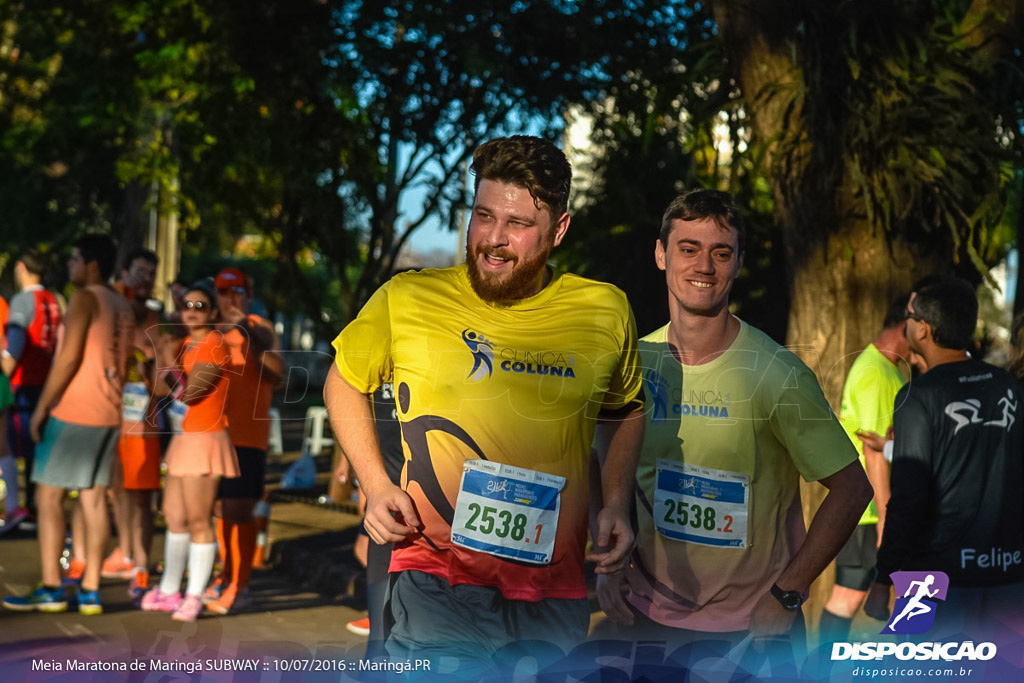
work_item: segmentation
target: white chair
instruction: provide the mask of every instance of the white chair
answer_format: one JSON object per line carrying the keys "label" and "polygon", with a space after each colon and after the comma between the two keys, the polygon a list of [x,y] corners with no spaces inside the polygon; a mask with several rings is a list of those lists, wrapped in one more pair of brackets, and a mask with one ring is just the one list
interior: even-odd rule
{"label": "white chair", "polygon": [[283,454],[283,442],[280,412],[277,408],[272,407],[269,409],[270,431],[268,442],[268,455],[279,455]]}
{"label": "white chair", "polygon": [[334,444],[333,438],[324,436],[324,428],[328,417],[326,408],[322,406],[315,406],[307,409],[304,431],[303,446],[303,452],[309,451],[314,456],[320,455],[324,447]]}

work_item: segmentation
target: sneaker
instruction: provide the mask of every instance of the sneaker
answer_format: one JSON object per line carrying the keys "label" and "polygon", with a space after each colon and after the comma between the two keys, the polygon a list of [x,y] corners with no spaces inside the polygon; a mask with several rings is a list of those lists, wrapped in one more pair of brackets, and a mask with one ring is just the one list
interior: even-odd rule
{"label": "sneaker", "polygon": [[40,583],[33,591],[24,596],[9,596],[3,599],[3,606],[7,609],[15,611],[29,611],[36,610],[44,612],[64,612],[67,608],[67,602],[62,588],[48,589]]}
{"label": "sneaker", "polygon": [[89,591],[85,591],[79,588],[77,594],[78,612],[84,615],[96,615],[101,614],[103,610],[100,599],[100,594],[98,590]]}
{"label": "sneaker", "polygon": [[218,614],[225,615],[231,612],[238,612],[243,610],[251,604],[251,599],[248,587],[237,592],[234,586],[230,586],[222,591],[221,597],[217,600],[206,602],[206,608],[211,611]]}
{"label": "sneaker", "polygon": [[113,578],[128,579],[132,577],[134,564],[130,558],[125,557],[118,547],[104,560],[101,569],[101,576],[104,578]]}
{"label": "sneaker", "polygon": [[218,577],[214,581],[205,591],[202,596],[202,601],[204,604],[216,601],[220,599],[225,589],[222,579]]}
{"label": "sneaker", "polygon": [[86,564],[84,560],[72,558],[67,569],[63,571],[62,582],[62,586],[73,586],[79,584],[83,575]]}
{"label": "sneaker", "polygon": [[143,568],[135,568],[133,572],[127,593],[131,598],[136,600],[141,598],[145,594],[149,588],[149,572]]}
{"label": "sneaker", "polygon": [[0,522],[0,537],[17,528],[30,517],[29,511],[23,507],[18,507],[8,513],[4,519]]}
{"label": "sneaker", "polygon": [[370,620],[368,616],[361,619],[349,622],[345,625],[347,630],[355,634],[362,636],[368,636],[370,632]]}
{"label": "sneaker", "polygon": [[166,594],[161,592],[158,586],[151,589],[143,595],[140,604],[141,609],[145,611],[151,611],[174,612],[180,607],[182,600],[180,593],[172,593]]}
{"label": "sneaker", "polygon": [[203,610],[203,606],[199,596],[191,595],[186,595],[179,606],[172,615],[172,619],[177,621],[190,622],[195,621]]}

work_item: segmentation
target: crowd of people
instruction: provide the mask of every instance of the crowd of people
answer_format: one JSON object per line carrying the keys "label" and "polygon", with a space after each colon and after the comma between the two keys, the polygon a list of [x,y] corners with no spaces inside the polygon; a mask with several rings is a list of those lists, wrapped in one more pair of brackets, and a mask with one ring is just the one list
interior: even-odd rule
{"label": "crowd of people", "polygon": [[[271,397],[283,373],[283,363],[272,325],[248,311],[253,292],[250,279],[235,267],[175,289],[174,307],[164,315],[162,305],[151,298],[158,262],[156,254],[143,248],[127,254],[118,279],[112,282],[118,247],[108,235],[87,234],[75,242],[66,270],[73,292],[65,304],[41,284],[45,258],[34,250],[19,256],[14,271],[18,289],[5,316],[1,399],[7,425],[0,462],[7,492],[7,510],[0,533],[33,524],[37,528],[41,571],[40,585],[27,594],[4,597],[3,606],[10,610],[60,612],[71,604],[84,614],[101,614],[100,578],[129,579],[128,595],[144,610],[169,612],[178,621],[194,621],[204,610],[223,615],[249,604],[248,582],[255,555],[257,531],[252,509],[264,492]],[[163,572],[155,586],[150,580],[155,501],[159,498],[166,527]],[[71,520],[71,557],[66,568],[59,565],[68,532],[66,496],[75,491]],[[111,515],[117,526],[118,543],[107,556]],[[24,460],[26,489],[22,506],[17,458]],[[219,550],[221,571],[212,577]]]}
{"label": "crowd of people", "polygon": [[[804,606],[812,583],[836,559],[836,582],[819,625],[824,640],[843,641],[856,615],[889,619],[894,573],[945,572],[960,599],[946,604],[950,632],[976,633],[995,614],[1001,624],[1022,624],[1005,606],[1024,604],[1024,471],[1018,377],[969,355],[979,307],[972,285],[951,276],[929,276],[895,299],[877,336],[852,365],[837,417],[814,374],[797,356],[730,312],[730,293],[743,267],[746,220],[731,194],[693,189],[670,202],[653,243],[653,267],[664,272],[669,304],[666,325],[640,337],[626,295],[609,284],[554,270],[546,262],[570,228],[571,169],[565,155],[545,139],[516,135],[483,143],[473,154],[474,195],[463,265],[399,273],[383,284],[333,342],[337,354],[323,390],[333,432],[365,495],[371,650],[397,658],[457,661],[460,676],[487,678],[500,668],[502,651],[518,642],[540,643],[533,656],[568,652],[591,634],[587,576],[593,570],[607,637],[685,644],[715,642],[724,650],[768,640],[799,652],[806,642]],[[284,371],[271,326],[246,311],[252,288],[244,274],[231,268],[179,291],[180,334],[152,332],[162,321],[147,305],[156,257],[142,251],[129,257],[118,286],[110,287],[114,247],[102,237],[79,241],[67,268],[77,289],[66,307],[61,345],[55,344],[60,307],[41,287],[31,253],[15,267],[22,293],[11,303],[3,368],[14,384],[10,454],[0,459],[7,482],[14,456],[30,463],[36,510],[8,502],[8,523],[38,518],[43,583],[32,593],[3,600],[8,609],[65,609],[58,563],[65,525],[62,503],[66,490],[79,490],[84,567],[76,596],[80,612],[100,612],[97,589],[101,575],[130,576],[141,607],[191,622],[205,609],[223,614],[246,604],[255,536],[252,507],[263,495],[270,393]],[[164,450],[165,572],[156,586],[147,581],[154,476]],[[801,480],[821,484],[826,494],[808,524],[804,521]],[[107,559],[107,489],[113,491],[120,543]],[[159,441],[165,417],[175,432],[165,450]],[[219,546],[223,571],[210,581]]]}

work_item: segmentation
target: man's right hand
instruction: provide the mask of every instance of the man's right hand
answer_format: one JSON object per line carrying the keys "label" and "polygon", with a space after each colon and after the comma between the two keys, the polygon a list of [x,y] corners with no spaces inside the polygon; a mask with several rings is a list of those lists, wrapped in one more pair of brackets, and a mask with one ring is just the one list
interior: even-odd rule
{"label": "man's right hand", "polygon": [[624,570],[608,574],[596,574],[596,592],[601,608],[612,621],[622,624],[630,625],[634,624],[634,616],[625,599],[625,593],[628,588],[628,584]]}
{"label": "man's right hand", "polygon": [[364,525],[367,532],[371,539],[378,544],[383,544],[405,540],[407,536],[418,532],[421,523],[412,500],[404,490],[392,484],[388,487],[372,494],[368,492]]}

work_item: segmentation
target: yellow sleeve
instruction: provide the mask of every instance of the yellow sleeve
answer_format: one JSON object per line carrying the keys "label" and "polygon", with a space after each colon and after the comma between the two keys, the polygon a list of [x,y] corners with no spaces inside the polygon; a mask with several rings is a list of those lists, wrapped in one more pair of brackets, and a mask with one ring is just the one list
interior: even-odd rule
{"label": "yellow sleeve", "polygon": [[625,305],[628,316],[625,327],[622,352],[619,364],[612,376],[602,407],[602,411],[615,411],[625,407],[634,408],[643,408],[644,398],[642,391],[642,374],[638,348],[638,337],[636,325],[631,308],[627,301]]}
{"label": "yellow sleeve", "polygon": [[360,311],[355,319],[348,324],[334,340],[332,344],[336,352],[335,364],[343,378],[352,386],[363,393],[370,394],[391,377],[393,368],[391,349],[392,338],[389,289],[390,283],[385,283],[373,295]]}

